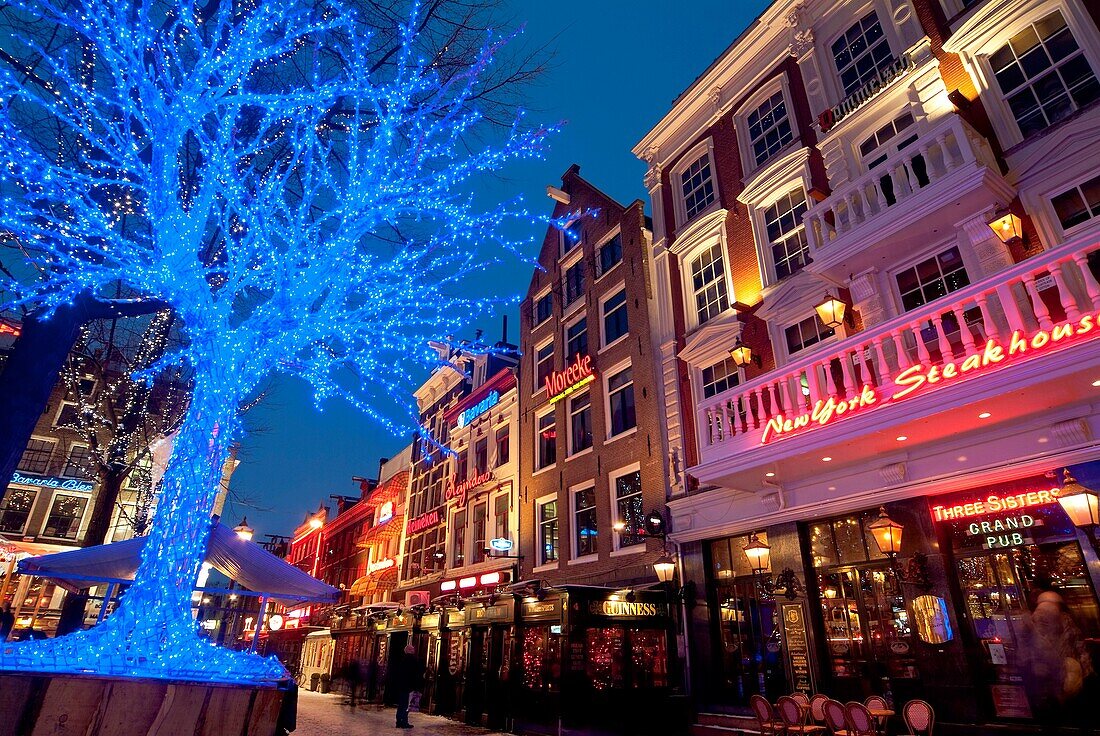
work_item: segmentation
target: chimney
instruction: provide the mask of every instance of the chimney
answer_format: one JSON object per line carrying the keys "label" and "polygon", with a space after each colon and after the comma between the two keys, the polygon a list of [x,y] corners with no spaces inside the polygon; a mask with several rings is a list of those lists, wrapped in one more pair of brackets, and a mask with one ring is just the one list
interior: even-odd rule
{"label": "chimney", "polygon": [[507,344],[508,340],[508,315],[504,314],[502,317],[502,321],[503,325],[502,330],[502,343]]}

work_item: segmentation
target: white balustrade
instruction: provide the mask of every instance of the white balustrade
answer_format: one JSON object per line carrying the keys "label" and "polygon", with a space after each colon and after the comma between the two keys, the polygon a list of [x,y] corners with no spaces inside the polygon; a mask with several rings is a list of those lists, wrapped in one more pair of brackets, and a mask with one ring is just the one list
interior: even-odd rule
{"label": "white balustrade", "polygon": [[[769,419],[781,413],[788,419],[812,410],[817,401],[835,397],[838,401],[859,397],[864,386],[883,386],[894,376],[915,364],[940,365],[978,352],[990,337],[1006,342],[1014,331],[1051,330],[1055,322],[1079,320],[1081,315],[1100,310],[1100,285],[1088,264],[1089,254],[1100,251],[1100,243],[1085,245],[1075,241],[1033,257],[987,279],[950,294],[923,307],[819,349],[790,364],[712,397],[698,408],[698,421],[703,452],[746,436],[752,438],[748,446],[756,446]],[[1054,287],[1039,292],[1037,279],[1050,274]]]}

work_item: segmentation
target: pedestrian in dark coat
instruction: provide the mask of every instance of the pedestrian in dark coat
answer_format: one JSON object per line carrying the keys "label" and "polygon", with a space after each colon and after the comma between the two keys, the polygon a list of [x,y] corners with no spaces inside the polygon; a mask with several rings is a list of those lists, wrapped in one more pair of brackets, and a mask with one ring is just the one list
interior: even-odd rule
{"label": "pedestrian in dark coat", "polygon": [[417,656],[415,647],[410,644],[404,650],[390,669],[391,686],[397,700],[396,727],[404,729],[413,728],[408,719],[410,695],[414,692],[419,692],[424,683],[424,665]]}
{"label": "pedestrian in dark coat", "polygon": [[6,641],[15,623],[15,618],[12,612],[10,603],[4,603],[2,609],[0,609],[0,642]]}

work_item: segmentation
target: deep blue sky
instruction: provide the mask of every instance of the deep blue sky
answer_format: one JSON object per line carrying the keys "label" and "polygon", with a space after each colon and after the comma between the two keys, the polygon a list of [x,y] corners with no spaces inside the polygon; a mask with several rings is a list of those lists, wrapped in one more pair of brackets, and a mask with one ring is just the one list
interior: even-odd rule
{"label": "deep blue sky", "polygon": [[[567,121],[564,131],[554,140],[547,160],[509,170],[507,190],[523,194],[534,207],[550,209],[544,192],[546,184],[560,184],[560,176],[573,161],[581,165],[582,175],[624,203],[647,196],[642,181],[645,166],[631,155],[630,148],[668,111],[671,103],[748,24],[768,3],[758,0],[560,0],[550,3],[506,0],[516,18],[526,22],[525,44],[549,47],[552,54],[547,72],[525,95],[532,117],[548,122]],[[374,477],[379,457],[387,456],[407,444],[408,437],[395,437],[345,405],[334,403],[317,413],[304,386],[280,381],[265,404],[255,410],[250,423],[262,428],[245,439],[225,519],[234,525],[244,513],[259,533],[288,533],[329,494],[357,494],[351,475]],[[517,267],[507,288],[514,294],[525,293],[531,272]],[[500,336],[499,314],[480,323],[492,339]],[[516,342],[516,319],[511,319],[511,340]],[[541,242],[542,232],[532,232],[533,242]]]}

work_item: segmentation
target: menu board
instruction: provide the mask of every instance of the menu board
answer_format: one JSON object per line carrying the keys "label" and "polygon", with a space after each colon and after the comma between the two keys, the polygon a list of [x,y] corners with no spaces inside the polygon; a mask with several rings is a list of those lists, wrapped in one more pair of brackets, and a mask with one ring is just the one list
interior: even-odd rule
{"label": "menu board", "polygon": [[790,681],[794,691],[810,694],[815,692],[803,607],[800,603],[781,603],[784,638],[786,645]]}

